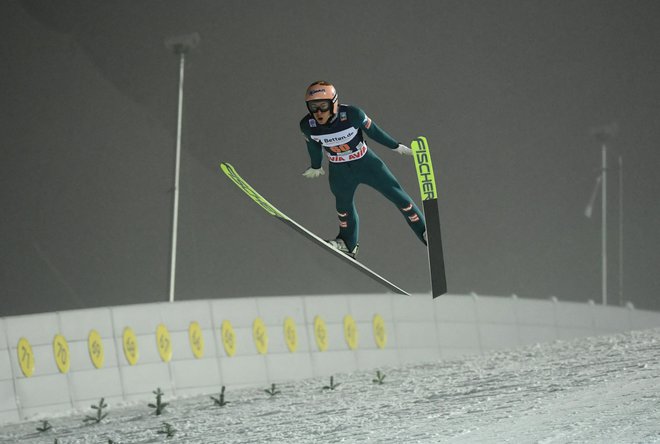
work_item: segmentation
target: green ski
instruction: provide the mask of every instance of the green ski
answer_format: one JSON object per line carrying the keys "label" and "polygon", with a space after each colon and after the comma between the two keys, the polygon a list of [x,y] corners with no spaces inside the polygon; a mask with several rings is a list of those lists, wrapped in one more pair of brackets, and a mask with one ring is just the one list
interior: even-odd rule
{"label": "green ski", "polygon": [[246,194],[261,207],[272,216],[276,218],[315,244],[321,247],[332,254],[395,293],[405,295],[409,295],[409,293],[397,286],[359,262],[349,256],[330,246],[327,242],[305,228],[287,216],[272,205],[241,177],[237,172],[233,166],[228,163],[222,162],[220,166],[223,172]]}

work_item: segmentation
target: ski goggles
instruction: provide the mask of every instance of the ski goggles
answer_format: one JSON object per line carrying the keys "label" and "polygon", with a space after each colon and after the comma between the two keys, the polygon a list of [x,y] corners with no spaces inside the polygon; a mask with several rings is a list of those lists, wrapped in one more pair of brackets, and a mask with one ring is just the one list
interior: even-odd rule
{"label": "ski goggles", "polygon": [[309,112],[313,114],[318,111],[325,112],[330,111],[333,105],[333,101],[328,99],[323,99],[321,100],[315,100],[306,102]]}

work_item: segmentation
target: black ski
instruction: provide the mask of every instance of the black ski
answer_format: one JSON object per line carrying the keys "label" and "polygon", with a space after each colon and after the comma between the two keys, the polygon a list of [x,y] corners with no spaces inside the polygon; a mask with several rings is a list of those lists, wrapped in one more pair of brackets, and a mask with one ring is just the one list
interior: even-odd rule
{"label": "black ski", "polygon": [[421,136],[411,142],[414,157],[416,170],[418,178],[426,223],[428,248],[428,255],[432,294],[434,298],[447,293],[447,286],[441,232],[440,220],[437,196],[437,191],[428,143],[425,137]]}

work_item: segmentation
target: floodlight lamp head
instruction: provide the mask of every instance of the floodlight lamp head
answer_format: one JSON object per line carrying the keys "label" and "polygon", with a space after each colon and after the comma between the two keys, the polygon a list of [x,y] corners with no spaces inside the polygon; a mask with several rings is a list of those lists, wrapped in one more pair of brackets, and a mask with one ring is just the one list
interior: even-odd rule
{"label": "floodlight lamp head", "polygon": [[590,131],[591,134],[599,143],[604,144],[614,138],[617,134],[619,129],[618,124],[615,122],[608,125],[604,125],[592,128]]}
{"label": "floodlight lamp head", "polygon": [[165,47],[176,54],[185,54],[199,45],[201,38],[198,32],[189,34],[174,36],[168,38],[164,40]]}

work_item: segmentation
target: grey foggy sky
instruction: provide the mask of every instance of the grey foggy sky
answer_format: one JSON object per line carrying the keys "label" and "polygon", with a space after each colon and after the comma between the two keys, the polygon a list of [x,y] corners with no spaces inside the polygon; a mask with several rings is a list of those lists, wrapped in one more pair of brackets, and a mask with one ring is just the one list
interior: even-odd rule
{"label": "grey foggy sky", "polygon": [[[325,178],[310,182],[299,176],[310,162],[296,124],[305,112],[302,92],[311,81],[323,78],[335,82],[342,102],[360,106],[385,130],[405,144],[420,134],[429,137],[439,187],[449,291],[600,301],[600,199],[592,219],[583,217],[600,165],[600,147],[588,131],[593,127],[616,122],[620,130],[609,149],[611,167],[620,154],[624,160],[624,297],[640,308],[660,309],[660,207],[658,203],[660,152],[660,3],[653,1],[348,2],[124,1],[106,3],[75,0],[52,2],[11,0],[2,4],[2,159],[2,230],[0,263],[2,315],[106,305],[167,300],[178,62],[162,45],[165,37],[196,31],[203,41],[187,61],[177,284],[177,299],[263,295],[378,292],[383,289],[271,220],[218,173],[217,161],[228,161],[278,208],[324,238],[333,237],[337,230],[334,202]],[[360,188],[356,199],[361,219],[361,261],[411,292],[429,291],[425,253],[391,204],[368,188]],[[618,303],[618,174],[609,170],[609,299]],[[411,162],[372,142],[370,146],[390,167],[413,197],[419,196]]]}

